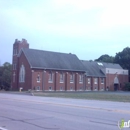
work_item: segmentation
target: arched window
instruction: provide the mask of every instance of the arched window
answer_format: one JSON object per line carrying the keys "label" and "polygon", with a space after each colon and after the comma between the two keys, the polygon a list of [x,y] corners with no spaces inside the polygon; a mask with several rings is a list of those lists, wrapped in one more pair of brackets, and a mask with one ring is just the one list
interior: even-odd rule
{"label": "arched window", "polygon": [[25,82],[25,69],[24,65],[21,65],[19,76],[19,82]]}

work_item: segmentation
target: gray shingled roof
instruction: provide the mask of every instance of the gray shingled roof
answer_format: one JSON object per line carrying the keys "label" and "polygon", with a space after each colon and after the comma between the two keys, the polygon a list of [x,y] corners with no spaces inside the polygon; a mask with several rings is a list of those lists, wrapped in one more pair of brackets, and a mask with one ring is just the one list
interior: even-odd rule
{"label": "gray shingled roof", "polygon": [[54,52],[40,50],[30,49],[23,49],[23,51],[32,69],[33,68],[49,69],[60,70],[64,70],[77,71],[81,71],[85,72],[85,68],[81,62],[76,55],[72,54],[70,54]]}
{"label": "gray shingled roof", "polygon": [[99,77],[107,77],[105,75],[96,62],[92,61],[87,61],[81,60],[81,61],[85,67],[86,71],[86,75],[88,76]]}

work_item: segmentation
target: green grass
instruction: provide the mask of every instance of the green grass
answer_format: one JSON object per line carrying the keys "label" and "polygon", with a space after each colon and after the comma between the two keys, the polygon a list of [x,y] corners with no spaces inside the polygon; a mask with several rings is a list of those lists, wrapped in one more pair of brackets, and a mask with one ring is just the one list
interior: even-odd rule
{"label": "green grass", "polygon": [[83,99],[98,100],[111,101],[126,102],[130,102],[130,93],[127,93],[123,92],[125,93],[113,92],[34,92],[34,96],[39,96],[48,97],[52,97],[67,98],[79,99]]}

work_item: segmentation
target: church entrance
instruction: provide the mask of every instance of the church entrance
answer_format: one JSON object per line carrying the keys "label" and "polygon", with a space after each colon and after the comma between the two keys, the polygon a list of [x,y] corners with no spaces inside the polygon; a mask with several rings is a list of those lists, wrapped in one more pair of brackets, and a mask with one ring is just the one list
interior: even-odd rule
{"label": "church entrance", "polygon": [[114,91],[120,90],[119,89],[119,81],[117,75],[114,79]]}

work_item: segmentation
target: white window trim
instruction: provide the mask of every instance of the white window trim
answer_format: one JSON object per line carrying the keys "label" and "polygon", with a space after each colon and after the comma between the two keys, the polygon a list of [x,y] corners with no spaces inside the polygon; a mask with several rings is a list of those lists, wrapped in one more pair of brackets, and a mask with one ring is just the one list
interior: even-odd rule
{"label": "white window trim", "polygon": [[98,78],[94,78],[94,84],[98,84]]}
{"label": "white window trim", "polygon": [[[79,82],[80,84],[83,84],[83,74],[81,74],[79,75]],[[81,76],[81,77],[80,76]],[[80,78],[81,78],[81,79]]]}
{"label": "white window trim", "polygon": [[81,87],[80,86],[79,91],[82,91],[83,89],[83,87]]}
{"label": "white window trim", "polygon": [[[51,72],[49,72],[49,76],[48,83],[53,83],[53,73]],[[51,75],[51,79],[50,77]]]}
{"label": "white window trim", "polygon": [[60,91],[63,91],[63,87],[60,87]]}
{"label": "white window trim", "polygon": [[[71,74],[70,77],[70,83],[74,83],[74,74]],[[72,80],[71,78],[72,75]]]}
{"label": "white window trim", "polygon": [[95,87],[94,90],[97,91],[98,89],[98,87]]}
{"label": "white window trim", "polygon": [[[101,78],[101,84],[104,84],[105,83],[105,79],[103,78]],[[103,81],[103,82],[102,83],[102,81]]]}
{"label": "white window trim", "polygon": [[88,78],[88,84],[91,84],[91,78]]}
{"label": "white window trim", "polygon": [[[60,83],[64,83],[64,74],[62,73],[60,73]],[[61,74],[62,76],[62,81],[61,78]]]}
{"label": "white window trim", "polygon": [[36,87],[36,91],[40,91],[41,89],[40,88],[42,87],[38,86]]}
{"label": "white window trim", "polygon": [[73,87],[70,87],[70,91],[73,91]]}
{"label": "white window trim", "polygon": [[40,83],[41,79],[39,74],[38,73],[37,79],[37,83]]}
{"label": "white window trim", "polygon": [[[52,87],[50,85],[49,90],[50,91],[52,91]],[[50,88],[51,88],[51,89],[50,90]]]}
{"label": "white window trim", "polygon": [[103,87],[102,85],[101,90],[104,90],[104,86]]}
{"label": "white window trim", "polygon": [[20,83],[24,83],[25,81],[25,68],[23,64],[22,64],[20,68],[19,77],[19,81]]}

